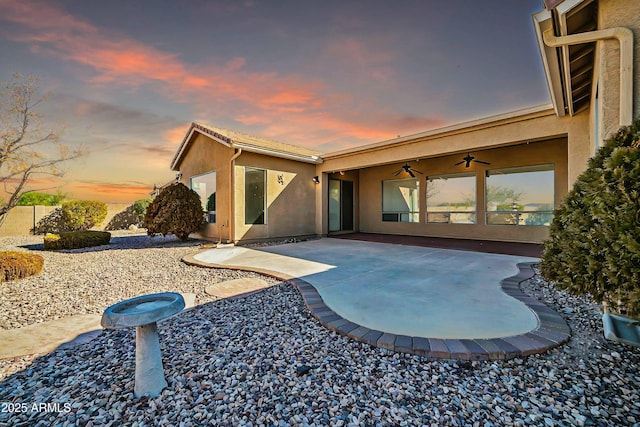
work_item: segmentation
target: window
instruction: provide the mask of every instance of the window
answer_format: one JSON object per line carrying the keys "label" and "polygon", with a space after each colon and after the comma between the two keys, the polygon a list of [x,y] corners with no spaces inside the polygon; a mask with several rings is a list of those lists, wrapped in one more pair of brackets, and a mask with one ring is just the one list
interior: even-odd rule
{"label": "window", "polygon": [[553,217],[554,203],[554,164],[549,164],[531,166],[490,170],[486,171],[486,223],[490,225],[514,225],[518,226],[549,225]]}
{"label": "window", "polygon": [[468,174],[453,174],[427,177],[427,214],[426,219],[427,223],[439,223],[476,224],[476,177],[474,173]]}
{"label": "window", "polygon": [[266,189],[266,170],[245,167],[245,224],[250,224],[257,225],[266,223],[265,213]]}
{"label": "window", "polygon": [[200,197],[203,209],[205,212],[205,221],[214,224],[216,223],[216,172],[214,171],[205,174],[192,177],[190,181],[191,189],[197,193]]}
{"label": "window", "polygon": [[394,180],[382,181],[382,221],[393,222],[419,222],[419,181],[414,179],[402,179],[400,180]]}

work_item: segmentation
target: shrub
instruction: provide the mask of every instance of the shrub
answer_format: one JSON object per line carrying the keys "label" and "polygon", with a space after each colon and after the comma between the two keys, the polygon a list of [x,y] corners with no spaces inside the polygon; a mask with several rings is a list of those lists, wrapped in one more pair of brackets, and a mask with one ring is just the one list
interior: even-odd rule
{"label": "shrub", "polygon": [[128,229],[132,225],[138,226],[142,220],[138,214],[133,211],[133,205],[129,205],[125,210],[114,215],[104,229],[107,231],[112,230],[123,230]]}
{"label": "shrub", "polygon": [[69,229],[73,231],[83,230],[87,230],[102,223],[106,217],[107,213],[107,206],[104,202],[92,200],[73,200],[62,204],[62,214],[65,222]]}
{"label": "shrub", "polygon": [[616,135],[611,137],[589,162],[587,170],[579,177],[563,202],[556,211],[550,229],[550,237],[544,244],[541,271],[544,277],[556,282],[558,286],[577,294],[590,293],[597,302],[604,302],[612,311],[634,316],[640,316],[640,214],[640,118],[630,126],[621,128]]}
{"label": "shrub", "polygon": [[35,227],[32,231],[34,235],[38,235],[50,233],[57,233],[71,231],[64,220],[62,212],[62,208],[57,208],[48,215],[44,217],[37,223]]}
{"label": "shrub", "polygon": [[66,197],[66,195],[59,192],[55,195],[37,192],[28,192],[21,195],[17,203],[18,206],[32,206],[36,205],[51,206],[56,206],[60,204]]}
{"label": "shrub", "polygon": [[26,252],[10,251],[0,251],[0,282],[14,280],[27,277],[33,275],[39,274],[42,270],[44,263],[43,257],[39,255]]}
{"label": "shrub", "polygon": [[97,231],[75,231],[71,232],[66,232],[58,234],[46,234],[44,237],[44,247],[46,250],[73,249],[97,246],[109,244],[111,236],[111,234],[107,232]]}
{"label": "shrub", "polygon": [[142,221],[149,205],[153,200],[154,199],[149,198],[147,199],[142,199],[138,200],[133,203],[132,208],[135,213],[140,216],[140,221]]}
{"label": "shrub", "polygon": [[204,219],[204,214],[202,207],[200,198],[198,194],[181,183],[176,183],[164,188],[148,207],[143,221],[143,225],[147,230],[147,235],[152,236],[159,234],[165,235],[171,233],[175,235],[182,240],[187,240],[189,235],[194,232],[198,231]]}

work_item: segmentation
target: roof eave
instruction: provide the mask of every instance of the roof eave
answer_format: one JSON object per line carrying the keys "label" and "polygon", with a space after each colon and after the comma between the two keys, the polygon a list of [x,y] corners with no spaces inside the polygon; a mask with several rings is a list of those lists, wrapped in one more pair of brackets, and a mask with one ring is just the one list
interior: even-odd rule
{"label": "roof eave", "polygon": [[550,47],[544,43],[543,34],[546,30],[553,29],[553,18],[551,10],[544,10],[532,15],[534,27],[542,61],[551,99],[556,115],[560,117],[566,115],[567,111],[567,107],[565,99],[565,93],[563,85],[562,72],[556,48]]}
{"label": "roof eave", "polygon": [[319,164],[324,161],[319,155],[308,155],[292,153],[257,146],[241,142],[234,141],[230,138],[220,135],[213,131],[195,122],[193,122],[182,141],[171,163],[171,171],[179,171],[180,162],[193,138],[194,133],[199,133],[220,143],[227,147],[239,148],[245,151],[272,156],[286,159],[299,161],[314,164]]}
{"label": "roof eave", "polygon": [[350,155],[362,152],[380,150],[392,145],[410,144],[419,139],[431,139],[450,134],[456,134],[468,132],[477,129],[495,126],[504,121],[525,120],[529,118],[554,114],[553,106],[550,104],[546,104],[496,115],[460,123],[445,127],[397,138],[357,147],[326,153],[321,156],[326,160],[333,158]]}
{"label": "roof eave", "polygon": [[225,138],[212,132],[195,122],[192,122],[176,153],[173,158],[170,166],[172,171],[179,171],[179,165],[189,145],[194,133],[199,133],[211,138],[228,147],[231,147],[231,141],[227,138]]}
{"label": "roof eave", "polygon": [[252,152],[258,154],[269,155],[269,156],[304,162],[306,163],[319,164],[323,163],[323,159],[316,155],[305,155],[286,152],[257,146],[245,143],[237,142],[233,142],[232,145],[234,148],[238,148],[244,151]]}

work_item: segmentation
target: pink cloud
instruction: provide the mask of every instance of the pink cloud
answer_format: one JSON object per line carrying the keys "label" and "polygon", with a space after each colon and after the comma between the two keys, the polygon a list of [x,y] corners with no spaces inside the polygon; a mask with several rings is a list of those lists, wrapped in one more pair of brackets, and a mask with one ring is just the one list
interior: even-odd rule
{"label": "pink cloud", "polygon": [[246,59],[242,57],[235,57],[225,63],[225,71],[230,72],[237,71],[243,68],[246,63]]}
{"label": "pink cloud", "polygon": [[[28,44],[32,49],[88,67],[96,73],[89,81],[95,84],[122,84],[135,87],[149,85],[174,101],[193,104],[197,110],[220,117],[225,114],[243,124],[259,127],[253,131],[288,142],[310,145],[338,139],[366,142],[389,138],[406,131],[407,120],[381,111],[371,113],[376,107],[366,107],[367,112],[355,112],[364,109],[347,95],[332,93],[324,82],[270,72],[259,73],[247,71],[247,58],[235,57],[218,66],[203,66],[182,61],[178,54],[163,51],[120,34],[99,28],[48,3],[27,1],[13,2],[0,0],[0,19],[20,24],[25,28],[6,36]],[[393,84],[393,55],[384,49],[368,45],[361,40],[352,38],[329,44],[326,52],[338,60],[345,61],[381,83]],[[421,125],[433,125],[436,121],[430,118],[418,118],[409,123],[411,128]],[[220,113],[219,105],[224,105],[224,113]],[[178,136],[179,132],[171,133],[171,138]],[[289,140],[293,135],[297,141]]]}
{"label": "pink cloud", "polygon": [[178,127],[172,128],[164,132],[163,137],[164,140],[169,142],[175,144],[175,142],[180,141],[185,137],[185,133],[187,129],[187,126],[180,126]]}
{"label": "pink cloud", "polygon": [[153,187],[137,183],[121,183],[99,182],[85,182],[67,186],[66,189],[70,191],[73,198],[80,199],[95,199],[110,202],[127,203],[139,199],[144,199],[149,197]]}
{"label": "pink cloud", "polygon": [[342,67],[347,69],[354,73],[380,83],[391,85],[395,83],[395,75],[393,66],[394,58],[393,50],[387,47],[387,41],[383,40],[372,39],[364,40],[353,37],[338,39],[334,40],[327,44],[324,54],[329,58],[328,61],[339,63]]}

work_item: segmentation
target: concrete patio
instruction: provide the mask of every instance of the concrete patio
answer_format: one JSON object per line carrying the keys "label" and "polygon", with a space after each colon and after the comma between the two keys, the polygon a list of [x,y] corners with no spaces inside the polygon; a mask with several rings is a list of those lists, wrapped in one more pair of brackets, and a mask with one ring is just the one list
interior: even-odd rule
{"label": "concrete patio", "polygon": [[461,353],[464,358],[502,358],[506,355],[525,354],[544,351],[567,340],[570,332],[562,318],[542,304],[521,293],[517,284],[533,271],[521,266],[536,262],[537,258],[326,238],[318,240],[253,249],[238,247],[207,250],[186,258],[186,262],[203,266],[244,269],[269,274],[298,284],[307,305],[321,322],[344,335],[381,347],[411,351],[415,343],[433,357],[450,357]]}

